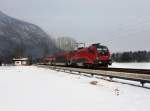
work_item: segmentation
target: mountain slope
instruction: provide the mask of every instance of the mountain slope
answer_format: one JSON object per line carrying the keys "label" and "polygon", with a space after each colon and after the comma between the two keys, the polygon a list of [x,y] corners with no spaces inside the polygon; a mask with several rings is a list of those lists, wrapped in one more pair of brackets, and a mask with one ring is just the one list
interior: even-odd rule
{"label": "mountain slope", "polygon": [[7,58],[11,58],[12,56],[16,56],[20,55],[25,56],[31,56],[34,58],[38,58],[43,56],[47,54],[53,53],[56,49],[56,47],[52,40],[42,29],[35,25],[22,21],[10,17],[2,12],[0,12],[0,54],[1,58],[5,59]]}

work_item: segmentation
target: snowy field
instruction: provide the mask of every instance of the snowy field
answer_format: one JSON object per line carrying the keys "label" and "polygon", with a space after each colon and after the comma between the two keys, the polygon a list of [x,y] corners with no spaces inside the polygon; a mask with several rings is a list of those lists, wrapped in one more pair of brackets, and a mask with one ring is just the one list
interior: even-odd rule
{"label": "snowy field", "polygon": [[[139,87],[132,86],[125,84],[110,82],[103,80],[94,78],[90,78],[82,76],[77,75],[73,75],[61,72],[58,72],[47,69],[42,68],[38,68],[34,66],[2,66],[0,69],[0,111],[150,111],[150,89],[147,89]],[[98,83],[96,86],[89,83],[92,81],[97,81]]]}
{"label": "snowy field", "polygon": [[111,63],[113,64],[109,67],[120,68],[128,68],[141,69],[150,69],[150,63]]}

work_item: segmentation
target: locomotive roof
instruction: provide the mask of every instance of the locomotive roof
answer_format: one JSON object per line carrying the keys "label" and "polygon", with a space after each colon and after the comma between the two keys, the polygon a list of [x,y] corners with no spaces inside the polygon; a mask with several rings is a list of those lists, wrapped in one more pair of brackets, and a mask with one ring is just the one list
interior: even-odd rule
{"label": "locomotive roof", "polygon": [[97,48],[106,48],[107,46],[102,45],[99,43],[95,43],[97,44],[92,44],[92,46],[95,46]]}
{"label": "locomotive roof", "polygon": [[92,44],[92,46],[96,46],[96,47],[101,45],[99,44],[101,43],[94,43],[96,44]]}

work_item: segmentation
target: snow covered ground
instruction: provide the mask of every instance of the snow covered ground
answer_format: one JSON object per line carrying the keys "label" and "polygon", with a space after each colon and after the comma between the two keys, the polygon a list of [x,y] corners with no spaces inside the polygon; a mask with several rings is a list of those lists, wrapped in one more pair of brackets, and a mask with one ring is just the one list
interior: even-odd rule
{"label": "snow covered ground", "polygon": [[150,69],[150,63],[111,63],[113,64],[109,67],[120,68],[129,68],[142,69]]}
{"label": "snow covered ground", "polygon": [[[94,78],[90,78],[83,76],[67,74],[68,73],[59,72],[48,69],[40,68],[35,67],[37,66],[2,66],[0,69],[0,111],[150,111],[150,89],[148,89],[132,86],[125,84],[110,82],[103,80]],[[92,81],[97,81],[98,83],[96,86],[89,83]]]}

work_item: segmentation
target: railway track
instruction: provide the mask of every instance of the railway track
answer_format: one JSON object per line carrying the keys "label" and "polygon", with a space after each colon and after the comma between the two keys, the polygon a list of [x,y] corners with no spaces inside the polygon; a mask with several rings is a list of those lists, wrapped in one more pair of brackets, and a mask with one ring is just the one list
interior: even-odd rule
{"label": "railway track", "polygon": [[42,65],[38,65],[39,67],[43,67],[53,69],[58,71],[62,71],[66,72],[71,73],[77,72],[77,74],[81,74],[81,75],[83,74],[87,76],[89,76],[90,74],[91,77],[96,76],[108,77],[110,81],[111,80],[112,82],[113,78],[128,80],[140,82],[142,87],[144,87],[145,82],[146,83],[150,83],[150,70],[140,69],[135,69],[119,68],[110,68],[106,69],[106,68],[97,69],[93,69],[77,68],[68,67],[56,66],[52,66]]}
{"label": "railway track", "polygon": [[148,69],[139,69],[125,68],[111,68],[105,69],[107,68],[101,68],[100,70],[114,71],[119,72],[124,72],[131,73],[144,74],[149,74],[150,76],[150,70]]}

